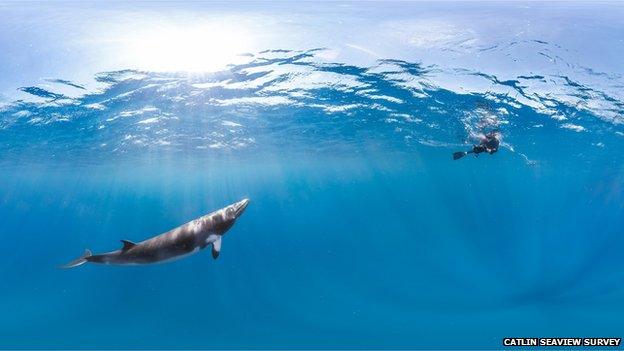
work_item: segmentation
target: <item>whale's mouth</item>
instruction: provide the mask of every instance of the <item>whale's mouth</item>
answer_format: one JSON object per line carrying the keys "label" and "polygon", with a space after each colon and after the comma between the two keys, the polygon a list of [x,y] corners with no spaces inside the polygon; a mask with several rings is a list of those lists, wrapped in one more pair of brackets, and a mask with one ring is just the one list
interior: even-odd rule
{"label": "whale's mouth", "polygon": [[244,212],[248,205],[250,201],[250,200],[246,198],[234,204],[233,206],[235,213],[235,217],[237,218]]}

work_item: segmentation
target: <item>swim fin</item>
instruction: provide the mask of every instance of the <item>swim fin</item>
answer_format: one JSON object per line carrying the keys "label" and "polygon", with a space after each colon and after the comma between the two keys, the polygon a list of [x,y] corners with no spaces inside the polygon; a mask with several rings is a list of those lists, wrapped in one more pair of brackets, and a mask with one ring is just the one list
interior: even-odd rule
{"label": "swim fin", "polygon": [[460,159],[468,154],[467,152],[463,151],[459,152],[457,152],[453,153],[453,160],[457,160]]}
{"label": "swim fin", "polygon": [[61,268],[71,268],[82,265],[88,261],[87,258],[91,256],[92,256],[92,254],[90,250],[86,249],[83,255],[79,258],[75,260],[70,262],[67,264],[60,267]]}

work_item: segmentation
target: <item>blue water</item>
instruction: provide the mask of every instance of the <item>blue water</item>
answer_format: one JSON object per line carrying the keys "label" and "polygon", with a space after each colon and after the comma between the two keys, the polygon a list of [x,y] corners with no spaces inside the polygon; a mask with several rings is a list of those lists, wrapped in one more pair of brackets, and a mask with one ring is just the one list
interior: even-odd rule
{"label": "blue water", "polygon": [[[585,108],[525,93],[551,109],[546,111],[519,103],[506,93],[458,93],[435,86],[436,68],[401,60],[381,60],[374,68],[318,61],[318,50],[252,53],[248,64],[234,65],[221,72],[197,75],[126,70],[97,75],[104,88],[75,97],[33,86],[22,89],[38,99],[13,102],[0,109],[0,273],[0,348],[185,349],[500,348],[502,337],[622,337],[624,242],[622,235],[624,187],[621,123]],[[245,197],[252,199],[247,211],[225,237],[220,258],[214,261],[206,251],[176,262],[149,266],[120,267],[85,265],[68,271],[57,268],[89,249],[99,253],[119,248],[119,239],[142,240]],[[499,129],[504,141],[499,153],[452,161],[451,152],[470,148],[480,133]],[[511,86],[523,95],[522,82],[536,77],[504,82],[478,71],[495,85]],[[582,97],[592,90],[568,78],[560,81]],[[615,115],[622,114],[622,102],[604,95]],[[56,81],[80,90],[79,82]]]}

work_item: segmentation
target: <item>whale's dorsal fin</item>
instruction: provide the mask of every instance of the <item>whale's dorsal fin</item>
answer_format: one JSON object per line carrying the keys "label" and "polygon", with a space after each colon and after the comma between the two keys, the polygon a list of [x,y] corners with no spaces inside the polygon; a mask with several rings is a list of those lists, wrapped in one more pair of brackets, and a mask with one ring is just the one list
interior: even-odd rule
{"label": "whale's dorsal fin", "polygon": [[222,240],[220,236],[212,243],[212,255],[213,259],[217,259],[220,253],[221,247],[221,242]]}
{"label": "whale's dorsal fin", "polygon": [[121,240],[122,244],[123,242],[123,246],[121,250],[123,252],[124,252],[137,245],[133,242],[128,240]]}

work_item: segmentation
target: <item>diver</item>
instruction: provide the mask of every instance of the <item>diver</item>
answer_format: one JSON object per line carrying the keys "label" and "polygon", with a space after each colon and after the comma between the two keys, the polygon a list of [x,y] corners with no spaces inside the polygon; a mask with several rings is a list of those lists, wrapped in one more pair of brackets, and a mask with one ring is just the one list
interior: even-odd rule
{"label": "diver", "polygon": [[486,152],[490,154],[497,152],[500,145],[499,133],[492,131],[484,136],[479,144],[473,146],[472,150],[468,151],[462,151],[453,153],[453,159],[457,160],[469,154],[475,154],[477,157],[479,153]]}

